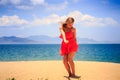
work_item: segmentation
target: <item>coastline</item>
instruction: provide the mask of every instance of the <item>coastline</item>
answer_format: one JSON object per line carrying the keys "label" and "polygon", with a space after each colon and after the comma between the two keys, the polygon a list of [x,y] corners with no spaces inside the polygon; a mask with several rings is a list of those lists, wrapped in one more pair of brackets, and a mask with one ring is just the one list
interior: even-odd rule
{"label": "coastline", "polygon": [[[66,71],[62,62],[62,60],[49,60],[45,61],[12,61],[6,62],[8,61],[4,62],[0,61],[0,80],[5,80],[11,78],[15,78],[17,80],[68,80],[68,78],[67,78],[63,76],[68,76],[67,71]],[[119,80],[120,78],[119,73],[120,75],[120,64],[118,63],[103,62],[87,61],[75,61],[75,63],[76,75],[80,76],[80,79],[83,80]],[[71,80],[75,80],[77,79],[71,78],[70,79]]]}

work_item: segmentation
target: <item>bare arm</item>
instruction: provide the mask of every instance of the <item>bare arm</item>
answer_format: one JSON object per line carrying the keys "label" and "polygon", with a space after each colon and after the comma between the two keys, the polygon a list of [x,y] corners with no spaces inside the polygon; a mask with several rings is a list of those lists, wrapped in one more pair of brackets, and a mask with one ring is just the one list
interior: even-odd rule
{"label": "bare arm", "polygon": [[64,42],[67,43],[68,43],[68,40],[66,40],[65,32],[64,32],[62,27],[60,27],[60,31],[63,37]]}

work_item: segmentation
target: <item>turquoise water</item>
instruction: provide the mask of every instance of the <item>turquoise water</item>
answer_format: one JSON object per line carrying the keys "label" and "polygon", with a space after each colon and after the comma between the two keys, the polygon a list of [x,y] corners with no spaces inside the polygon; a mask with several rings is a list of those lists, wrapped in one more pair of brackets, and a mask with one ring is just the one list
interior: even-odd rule
{"label": "turquoise water", "polygon": [[[58,44],[0,44],[0,61],[26,61],[47,60],[61,60],[62,58],[63,57],[59,55],[59,53],[60,45]],[[94,61],[107,62],[111,62],[120,63],[120,44],[80,44],[79,47],[79,49],[74,58],[74,60],[83,61]]]}

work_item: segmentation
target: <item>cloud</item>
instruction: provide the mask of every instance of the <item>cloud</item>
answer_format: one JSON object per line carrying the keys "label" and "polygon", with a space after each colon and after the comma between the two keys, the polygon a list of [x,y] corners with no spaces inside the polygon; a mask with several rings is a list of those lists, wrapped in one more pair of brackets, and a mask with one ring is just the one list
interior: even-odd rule
{"label": "cloud", "polygon": [[84,14],[79,11],[73,11],[66,15],[60,16],[56,14],[52,14],[43,18],[39,18],[35,17],[32,21],[29,21],[24,19],[20,19],[19,16],[13,15],[15,16],[2,16],[0,19],[0,26],[15,26],[13,25],[22,26],[20,25],[27,26],[32,26],[30,27],[34,26],[47,25],[53,24],[57,24],[61,21],[66,21],[64,20],[68,17],[73,17],[75,20],[75,24],[78,24],[80,26],[92,27],[107,26],[115,26],[119,23],[117,21],[113,19],[108,17],[104,18],[99,18],[92,16],[88,14]]}
{"label": "cloud", "polygon": [[20,5],[21,6],[16,6],[16,8],[24,10],[29,10],[34,8],[32,6]]}
{"label": "cloud", "polygon": [[21,19],[17,16],[15,15],[13,16],[2,16],[0,19],[0,26],[19,26],[23,25],[28,24],[28,21],[23,19]]}
{"label": "cloud", "polygon": [[103,18],[99,18],[92,16],[88,14],[84,14],[78,11],[74,11],[72,12],[71,12],[67,15],[73,17],[74,17],[76,21],[77,24],[84,26],[114,26],[118,24],[119,23],[115,20],[109,17]]}
{"label": "cloud", "polygon": [[8,0],[0,0],[0,5],[6,5],[8,2]]}
{"label": "cloud", "polygon": [[73,0],[73,2],[77,3],[79,0]]}
{"label": "cloud", "polygon": [[66,18],[67,20],[67,17],[71,17],[75,18],[75,23],[80,25],[81,26],[93,27],[104,26],[114,26],[118,24],[118,22],[117,21],[113,19],[108,17],[104,18],[99,18],[86,14],[82,14],[82,13],[78,11],[75,11],[71,12],[67,15],[60,16],[56,14],[53,14],[47,17],[41,19],[37,19],[37,17],[33,22],[33,24],[37,25],[36,24],[38,25],[43,24],[41,25],[46,24],[44,25],[59,23],[57,22],[65,21]]}
{"label": "cloud", "polygon": [[47,10],[62,10],[66,8],[68,4],[68,2],[66,0],[65,2],[58,4],[49,4],[47,3],[45,7],[46,7]]}
{"label": "cloud", "polygon": [[21,0],[0,0],[0,4],[3,5],[10,4],[17,5],[21,3],[23,1]]}
{"label": "cloud", "polygon": [[43,0],[30,0],[33,5],[44,5],[45,3],[45,1]]}
{"label": "cloud", "polygon": [[0,5],[4,5],[13,4],[11,5],[18,9],[28,10],[33,9],[35,9],[37,7],[38,8],[42,7],[47,10],[62,10],[66,8],[68,3],[67,1],[62,2],[58,4],[51,4],[44,1],[46,0],[0,0]]}
{"label": "cloud", "polygon": [[55,14],[53,14],[49,16],[41,19],[39,18],[35,18],[31,23],[31,25],[37,26],[38,25],[45,25],[54,24],[59,22],[59,16]]}
{"label": "cloud", "polygon": [[9,0],[12,4],[17,5],[21,3],[21,0]]}

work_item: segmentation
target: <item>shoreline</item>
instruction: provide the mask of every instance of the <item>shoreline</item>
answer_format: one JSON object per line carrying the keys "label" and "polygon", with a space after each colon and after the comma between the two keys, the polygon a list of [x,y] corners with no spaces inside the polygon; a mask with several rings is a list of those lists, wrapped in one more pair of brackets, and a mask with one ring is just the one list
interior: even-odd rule
{"label": "shoreline", "polygon": [[[47,62],[54,61],[52,62],[57,61],[63,61],[61,60],[20,60],[16,61],[0,61],[0,63],[3,62],[40,62],[49,61]],[[109,62],[105,61],[93,61],[81,60],[72,60],[75,62],[93,62],[97,63],[95,62],[102,63],[107,63],[120,64],[119,62],[111,62],[107,61]]]}
{"label": "shoreline", "polygon": [[[69,80],[69,79],[63,76],[68,76],[67,72],[64,67],[62,60],[49,60],[47,61],[21,61],[1,62],[0,60],[0,80],[6,80],[10,78],[15,78],[17,80]],[[76,75],[80,76],[80,79],[83,80],[119,80],[120,78],[119,73],[120,75],[120,64],[116,63],[101,62],[89,61],[74,61],[75,63]],[[70,80],[78,80],[79,79],[70,78]]]}

